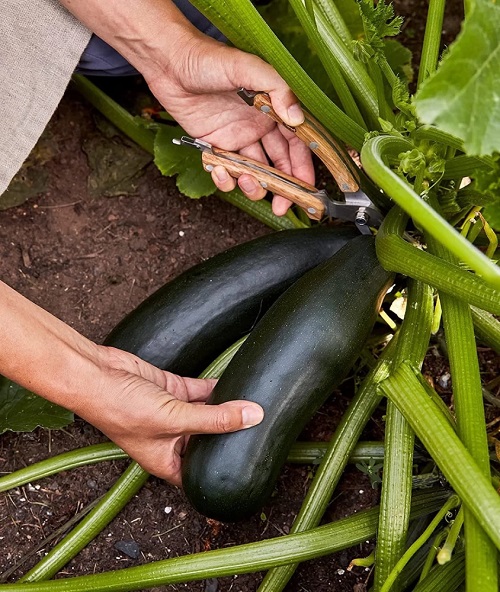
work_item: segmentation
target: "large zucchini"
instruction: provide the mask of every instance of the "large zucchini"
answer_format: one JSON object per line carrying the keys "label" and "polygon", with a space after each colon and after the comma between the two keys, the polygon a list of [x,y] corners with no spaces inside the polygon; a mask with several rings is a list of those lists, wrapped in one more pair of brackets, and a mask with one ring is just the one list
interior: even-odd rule
{"label": "large zucchini", "polygon": [[284,290],[306,272],[328,258],[357,234],[354,229],[317,227],[313,229],[287,230],[264,236],[232,248],[189,269],[151,295],[117,325],[105,340],[105,344],[128,351],[161,368],[186,376],[195,376],[227,347],[252,329],[258,318]]}
{"label": "large zucchini", "polygon": [[376,257],[373,236],[358,236],[326,262],[305,274],[277,300],[260,321],[230,363],[214,389],[208,403],[217,404],[236,399],[255,401],[264,407],[265,415],[261,424],[249,429],[229,434],[191,436],[183,462],[183,488],[190,502],[201,514],[223,521],[231,521],[245,518],[259,510],[271,494],[291,446],[308,421],[352,367],[373,327],[382,298],[390,284],[392,276],[381,267]]}

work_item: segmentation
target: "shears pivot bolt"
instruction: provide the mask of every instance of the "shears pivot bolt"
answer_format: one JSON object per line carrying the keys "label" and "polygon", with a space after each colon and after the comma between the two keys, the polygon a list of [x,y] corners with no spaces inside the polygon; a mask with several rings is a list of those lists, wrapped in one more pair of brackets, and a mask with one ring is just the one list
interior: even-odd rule
{"label": "shears pivot bolt", "polygon": [[367,225],[369,220],[369,216],[368,215],[364,210],[364,208],[360,208],[356,213],[355,220],[355,224],[358,225]]}

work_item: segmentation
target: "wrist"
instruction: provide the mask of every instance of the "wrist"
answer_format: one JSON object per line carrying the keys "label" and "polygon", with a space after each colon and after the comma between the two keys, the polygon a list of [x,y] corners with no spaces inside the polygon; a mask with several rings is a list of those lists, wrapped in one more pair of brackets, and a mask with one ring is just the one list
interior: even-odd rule
{"label": "wrist", "polygon": [[192,44],[204,37],[181,12],[171,0],[137,0],[133,2],[125,2],[118,0],[60,0],[63,5],[86,26],[115,49],[149,81],[165,73],[170,64],[175,63],[181,53],[188,51]]}

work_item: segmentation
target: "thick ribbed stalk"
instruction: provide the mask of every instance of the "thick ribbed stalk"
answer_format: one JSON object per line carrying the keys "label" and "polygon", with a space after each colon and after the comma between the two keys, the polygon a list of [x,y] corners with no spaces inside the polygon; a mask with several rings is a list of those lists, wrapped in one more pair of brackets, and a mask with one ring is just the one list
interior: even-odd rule
{"label": "thick ribbed stalk", "polygon": [[496,265],[450,225],[423,199],[418,195],[408,183],[394,172],[386,165],[385,161],[390,158],[414,148],[413,144],[407,140],[388,136],[378,136],[367,141],[363,147],[361,154],[361,161],[367,173],[373,181],[412,217],[414,221],[458,258],[483,277],[486,282],[496,289],[500,289],[500,270]]}
{"label": "thick ribbed stalk", "polygon": [[419,68],[417,89],[427,77],[436,71],[438,62],[441,39],[445,7],[445,0],[430,0],[426,21],[425,31]]}
{"label": "thick ribbed stalk", "polygon": [[[414,435],[413,431],[404,417],[391,401],[387,403],[385,438],[385,454],[381,495],[374,584],[375,591],[383,589],[384,584],[402,555],[405,549],[408,527],[412,485]],[[398,366],[401,362],[410,359],[415,366],[420,367],[423,361],[430,338],[433,315],[433,299],[430,287],[422,283],[410,280],[408,287],[408,298],[404,324],[411,323],[411,333],[399,335],[394,358],[394,366]],[[419,333],[419,348],[417,357],[414,347],[413,337]],[[392,588],[395,592],[401,588],[396,580]]]}
{"label": "thick ribbed stalk", "polygon": [[[482,389],[471,310],[467,304],[443,292],[440,296],[442,306],[443,322],[453,384],[453,393],[458,435],[487,479],[491,480],[490,463],[483,403]],[[498,592],[497,564],[497,550],[467,506],[464,510],[465,551],[466,557],[466,590],[470,592],[477,590],[477,586],[480,582],[482,592]],[[428,241],[429,250],[443,259],[455,264],[454,258],[440,245],[434,240]]]}
{"label": "thick ribbed stalk", "polygon": [[456,492],[497,547],[500,550],[500,498],[497,493],[453,430],[446,418],[429,396],[416,375],[417,370],[403,362],[380,386],[382,390],[397,406],[411,424],[417,436],[422,442]]}
{"label": "thick ribbed stalk", "polygon": [[192,0],[192,3],[236,45],[259,55],[274,67],[287,82],[304,106],[341,140],[359,151],[363,143],[365,131],[334,104],[321,90],[300,66],[265,22],[249,0],[225,0],[217,2],[210,0]]}
{"label": "thick ribbed stalk", "polygon": [[[19,487],[62,472],[89,465],[107,461],[127,459],[128,455],[119,447],[110,441],[77,449],[40,461],[29,466],[0,477],[0,493],[14,488]],[[286,462],[298,464],[319,464],[329,445],[325,442],[295,442],[292,447]],[[369,442],[359,442],[349,458],[349,463],[367,462],[371,460],[383,461],[384,455],[384,447],[383,442]]]}
{"label": "thick ribbed stalk", "polygon": [[493,288],[479,277],[435,256],[416,248],[397,235],[378,233],[376,245],[378,258],[385,269],[403,274],[429,284],[441,291],[454,296],[470,304],[494,314],[500,314],[500,290]]}
{"label": "thick ribbed stalk", "polygon": [[72,79],[72,83],[81,95],[106,118],[121,131],[149,153],[154,155],[154,143],[155,133],[145,126],[140,124],[132,115],[82,75],[74,75]]}
{"label": "thick ribbed stalk", "polygon": [[350,43],[346,45],[335,29],[330,23],[323,12],[319,11],[315,13],[318,30],[334,59],[337,61],[345,79],[366,118],[370,125],[370,129],[379,129],[378,116],[378,104],[375,86],[366,69],[362,63],[354,58]]}
{"label": "thick ribbed stalk", "polygon": [[80,523],[33,568],[21,578],[19,582],[38,582],[49,579],[55,575],[67,562],[77,554],[102,531],[142,487],[150,475],[133,461],[127,469],[100,501]]}
{"label": "thick ribbed stalk", "polygon": [[324,17],[329,25],[337,34],[348,49],[351,47],[353,41],[351,33],[344,20],[341,13],[333,0],[315,0],[315,5],[317,6],[318,10]]}
{"label": "thick ribbed stalk", "polygon": [[295,13],[301,24],[304,31],[317,54],[329,78],[346,114],[359,125],[365,129],[367,128],[360,111],[337,61],[330,51],[327,45],[322,37],[319,33],[315,22],[304,5],[302,0],[290,0],[290,3]]}
{"label": "thick ribbed stalk", "polygon": [[19,487],[38,480],[64,471],[99,462],[129,458],[127,454],[116,445],[112,443],[102,443],[63,453],[54,457],[41,461],[4,476],[0,477],[0,492],[6,491],[15,487]]}
{"label": "thick ribbed stalk", "polygon": [[[144,590],[151,587],[259,571],[294,561],[304,561],[350,547],[374,536],[378,517],[378,508],[373,508],[315,529],[305,532],[219,550],[204,552],[155,562],[145,565],[98,574],[43,582],[0,585],[0,592],[127,592],[135,590]],[[415,494],[412,506],[412,519],[438,511],[450,493],[438,490]]]}
{"label": "thick ribbed stalk", "polygon": [[473,323],[475,332],[478,338],[489,347],[493,349],[500,354],[500,322],[491,314],[485,311],[472,306],[471,309]]}

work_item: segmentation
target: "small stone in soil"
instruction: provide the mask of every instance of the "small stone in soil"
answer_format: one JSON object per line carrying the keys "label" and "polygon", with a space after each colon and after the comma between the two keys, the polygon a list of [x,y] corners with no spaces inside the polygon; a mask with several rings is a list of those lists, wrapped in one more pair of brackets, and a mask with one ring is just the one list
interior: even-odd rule
{"label": "small stone in soil", "polygon": [[218,590],[218,580],[214,578],[212,578],[205,581],[205,585],[204,592],[217,592]]}
{"label": "small stone in soil", "polygon": [[115,549],[116,549],[129,557],[133,559],[138,559],[140,555],[140,550],[139,546],[135,541],[131,540],[123,540],[117,541],[114,545]]}

